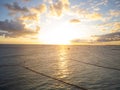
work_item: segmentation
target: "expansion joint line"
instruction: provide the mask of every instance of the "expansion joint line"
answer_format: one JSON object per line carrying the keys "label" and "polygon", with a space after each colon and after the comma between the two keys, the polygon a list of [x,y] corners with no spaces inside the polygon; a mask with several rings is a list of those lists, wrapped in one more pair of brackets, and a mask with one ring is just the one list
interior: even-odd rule
{"label": "expansion joint line", "polygon": [[77,85],[73,84],[69,82],[67,82],[57,78],[51,76],[37,71],[30,68],[26,66],[18,65],[0,65],[0,67],[17,67],[15,66],[21,67],[35,73],[46,77],[49,78],[51,78],[52,79],[60,82],[71,86],[77,88],[81,90],[89,90],[83,87],[81,87]]}

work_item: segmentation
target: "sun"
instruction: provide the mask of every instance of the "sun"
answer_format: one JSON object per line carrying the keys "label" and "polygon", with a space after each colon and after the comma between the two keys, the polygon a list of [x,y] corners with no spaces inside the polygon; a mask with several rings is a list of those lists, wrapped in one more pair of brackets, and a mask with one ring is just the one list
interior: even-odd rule
{"label": "sun", "polygon": [[46,44],[72,44],[72,43],[71,41],[75,39],[81,38],[82,39],[87,37],[87,39],[90,33],[88,32],[86,27],[82,25],[81,24],[81,28],[79,23],[79,25],[75,24],[71,24],[70,22],[66,22],[61,20],[62,21],[57,20],[55,21],[51,20],[51,22],[47,23],[45,23],[41,29],[39,35],[38,33],[38,37],[41,43]]}
{"label": "sun", "polygon": [[71,40],[75,37],[74,34],[73,30],[71,29],[69,24],[68,23],[58,22],[60,23],[56,22],[58,23],[52,23],[47,26],[46,25],[46,29],[45,27],[43,31],[41,29],[40,35],[39,33],[38,37],[41,41],[42,43],[51,44],[71,44]]}

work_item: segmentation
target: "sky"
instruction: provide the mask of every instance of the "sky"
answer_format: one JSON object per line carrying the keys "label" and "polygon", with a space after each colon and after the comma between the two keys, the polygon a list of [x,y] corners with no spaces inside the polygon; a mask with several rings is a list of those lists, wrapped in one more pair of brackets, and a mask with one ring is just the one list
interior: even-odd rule
{"label": "sky", "polygon": [[113,45],[120,45],[120,0],[1,0],[0,7],[0,44],[84,44],[88,44]]}

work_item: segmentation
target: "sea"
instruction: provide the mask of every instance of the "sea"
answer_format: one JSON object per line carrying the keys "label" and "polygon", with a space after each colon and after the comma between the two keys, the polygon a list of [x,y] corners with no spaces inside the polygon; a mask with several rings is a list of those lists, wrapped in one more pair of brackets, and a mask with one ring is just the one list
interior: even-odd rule
{"label": "sea", "polygon": [[100,46],[102,45],[7,45],[1,44],[0,47],[0,90],[120,90],[120,46],[108,45]]}

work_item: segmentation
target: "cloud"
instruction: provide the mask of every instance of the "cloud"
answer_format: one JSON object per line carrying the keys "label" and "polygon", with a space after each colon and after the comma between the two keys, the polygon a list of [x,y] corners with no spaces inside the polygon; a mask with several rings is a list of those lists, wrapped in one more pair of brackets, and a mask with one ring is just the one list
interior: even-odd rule
{"label": "cloud", "polygon": [[70,43],[87,43],[88,41],[89,40],[81,39],[75,39],[70,41],[72,42]]}
{"label": "cloud", "polygon": [[26,7],[20,7],[17,2],[12,3],[14,4],[5,4],[5,6],[10,12],[10,14],[23,13],[25,13],[29,11]]}
{"label": "cloud", "polygon": [[61,2],[56,2],[58,3],[52,4],[50,6],[50,14],[52,15],[56,15],[54,16],[58,15],[56,16],[61,16],[62,12],[62,7],[63,7]]}
{"label": "cloud", "polygon": [[38,28],[35,26],[39,26],[40,22],[40,20],[41,14],[45,13],[47,9],[47,6],[44,4],[39,4],[38,6],[34,7],[30,7],[29,9],[29,13],[22,14],[18,17],[17,18],[23,22],[21,23],[24,23],[26,28],[32,28],[30,29]]}
{"label": "cloud", "polygon": [[30,12],[33,13],[39,14],[43,13],[47,10],[47,6],[44,4],[40,4],[40,5],[36,7],[30,8]]}
{"label": "cloud", "polygon": [[120,16],[120,11],[118,10],[110,10],[109,13],[110,16],[115,17],[116,17]]}
{"label": "cloud", "polygon": [[61,1],[63,5],[63,9],[64,9],[68,10],[70,5],[70,4],[69,0],[61,0]]}
{"label": "cloud", "polygon": [[22,0],[25,2],[30,2],[32,0]]}
{"label": "cloud", "polygon": [[0,37],[5,37],[5,34],[9,34],[7,33],[9,32],[0,30]]}
{"label": "cloud", "polygon": [[19,19],[23,21],[27,20],[31,21],[29,20],[33,20],[38,21],[39,19],[37,15],[38,14],[28,14],[26,15],[20,16],[20,18]]}
{"label": "cloud", "polygon": [[103,5],[106,5],[108,2],[108,0],[98,0],[100,1],[95,1],[94,6],[95,7],[99,7]]}
{"label": "cloud", "polygon": [[41,13],[42,15],[45,11],[46,13],[47,8],[45,4],[41,4],[35,7],[33,7],[29,9],[29,13],[25,14],[22,15],[17,18],[22,21],[22,24],[23,22],[26,28],[30,28],[33,29],[38,27],[39,25],[40,27],[40,23]]}
{"label": "cloud", "polygon": [[[107,5],[108,4],[108,0],[83,0],[83,1],[77,4],[78,7],[81,8],[85,9],[89,11],[97,11],[101,10],[101,7]],[[75,6],[76,6],[76,5],[75,5]]]}
{"label": "cloud", "polygon": [[113,32],[115,33],[110,33],[102,35],[95,35],[91,36],[91,38],[89,40],[85,39],[77,39],[71,40],[71,43],[90,43],[88,44],[93,43],[94,43],[94,44],[98,42],[109,42],[116,41],[120,41],[120,32]]}
{"label": "cloud", "polygon": [[[27,8],[28,7],[20,7],[18,3],[16,2],[11,3],[13,4],[5,4],[5,7],[9,10],[11,15],[19,13],[22,14],[27,14],[25,13],[29,14],[27,13],[32,14],[39,14],[43,13],[47,10],[47,6],[44,4],[40,4],[39,6]],[[26,0],[28,1],[30,1],[30,0]],[[25,0],[23,0],[25,1],[27,1]]]}
{"label": "cloud", "polygon": [[[38,27],[40,26],[36,26],[36,30],[33,30],[25,28],[25,25],[23,24],[22,23],[20,20],[14,21],[12,20],[8,21],[10,20],[6,20],[4,21],[0,21],[0,30],[7,32],[9,33],[5,33],[6,35],[7,36],[12,37],[16,37],[30,35],[38,34],[40,28]],[[1,32],[0,31],[0,33],[1,33]],[[3,33],[3,32],[2,31],[2,33]]]}
{"label": "cloud", "polygon": [[53,0],[42,0],[46,3],[52,4],[53,2]]}
{"label": "cloud", "polygon": [[113,32],[115,33],[111,33],[103,35],[95,36],[96,38],[97,36],[97,42],[103,42],[116,41],[120,41],[120,32]]}
{"label": "cloud", "polygon": [[[15,14],[17,18],[15,18],[16,20],[10,20],[0,21],[0,30],[3,30],[8,32],[10,33],[6,33],[5,32],[6,36],[13,37],[25,36],[29,35],[29,36],[34,34],[35,35],[36,33],[37,35],[40,29],[40,24],[39,26],[40,22],[39,24],[40,20],[40,15],[45,12],[46,12],[47,8],[48,7],[44,4],[40,4],[37,6],[28,8],[24,7],[20,7],[18,3],[14,2],[13,4],[5,4],[5,7],[7,7],[11,14]],[[16,14],[19,13],[19,15],[17,15]]]}
{"label": "cloud", "polygon": [[78,19],[72,19],[71,18],[70,23],[79,23],[81,21]]}
{"label": "cloud", "polygon": [[120,22],[116,22],[115,24],[114,22],[114,29],[120,31]]}
{"label": "cloud", "polygon": [[94,12],[94,13],[85,14],[87,15],[85,16],[89,19],[94,20],[103,20],[103,18],[101,14],[99,13]]}
{"label": "cloud", "polygon": [[64,11],[69,10],[70,3],[69,0],[59,0],[58,2],[54,2],[50,3],[49,9],[50,11],[49,10],[50,14],[50,15],[55,16],[61,16],[62,15]]}
{"label": "cloud", "polygon": [[108,23],[104,23],[100,25],[99,25],[101,29],[108,30],[111,32],[119,32],[120,30],[120,22],[112,22]]}
{"label": "cloud", "polygon": [[71,11],[72,14],[73,12],[73,15],[78,15],[79,17],[79,18],[88,20],[97,21],[97,20],[104,21],[105,19],[101,13],[97,12],[92,12],[84,8],[80,8],[79,6],[72,6]]}
{"label": "cloud", "polygon": [[114,0],[115,4],[115,5],[119,10],[120,6],[120,0]]}

